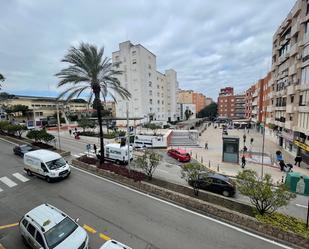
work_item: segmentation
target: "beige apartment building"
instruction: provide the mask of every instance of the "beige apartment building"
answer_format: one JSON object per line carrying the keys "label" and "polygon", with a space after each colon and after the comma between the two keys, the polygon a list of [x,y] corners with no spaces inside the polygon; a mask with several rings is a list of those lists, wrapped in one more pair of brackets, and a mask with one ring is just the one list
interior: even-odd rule
{"label": "beige apartment building", "polygon": [[[120,82],[132,95],[130,101],[124,100],[117,96],[116,115],[119,118],[126,118],[127,104],[129,102],[129,114],[130,118],[140,118],[143,124],[152,120],[165,122],[168,121],[174,121],[179,119],[179,114],[177,111],[178,84],[176,71],[172,69],[165,70],[164,73],[157,71],[156,60],[156,55],[151,52],[140,44],[133,45],[130,41],[119,43],[119,50],[112,53],[112,60],[114,64],[120,62],[118,69],[122,70],[124,74],[117,76]],[[126,121],[118,121],[119,124],[126,123]]]}
{"label": "beige apartment building", "polygon": [[268,94],[268,99],[270,104],[267,110],[270,114],[266,121],[275,130],[274,135],[279,145],[294,155],[298,154],[302,156],[304,161],[309,162],[309,5],[307,0],[297,0],[294,6],[273,36],[272,63],[272,78],[270,82],[272,89]]}
{"label": "beige apartment building", "polygon": [[204,94],[197,92],[192,91],[194,90],[179,90],[178,95],[178,99],[177,103],[180,104],[191,104],[195,105],[195,112],[197,113],[201,111],[207,104],[206,97]]}
{"label": "beige apartment building", "polygon": [[[0,101],[0,106],[4,105],[5,106],[23,105],[27,106],[29,110],[28,114],[29,118],[33,118],[33,113],[36,119],[45,118],[54,115],[57,109],[57,103],[59,106],[59,110],[63,110],[66,112],[80,112],[84,111],[88,109],[88,104],[85,100],[81,99],[72,100],[68,103],[64,103],[64,101],[57,101],[56,98],[48,97],[27,96],[21,95],[11,95],[12,97]],[[19,114],[14,114],[17,115]]]}

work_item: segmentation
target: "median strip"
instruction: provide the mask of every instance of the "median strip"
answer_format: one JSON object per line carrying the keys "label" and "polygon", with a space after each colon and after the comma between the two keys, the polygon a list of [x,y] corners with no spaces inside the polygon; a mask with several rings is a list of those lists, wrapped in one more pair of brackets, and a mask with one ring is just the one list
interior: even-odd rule
{"label": "median strip", "polygon": [[83,228],[90,233],[95,234],[96,232],[97,231],[93,228],[85,224],[84,223]]}
{"label": "median strip", "polygon": [[0,230],[3,230],[4,229],[13,227],[18,226],[19,223],[12,223],[14,224],[9,224],[0,226]]}

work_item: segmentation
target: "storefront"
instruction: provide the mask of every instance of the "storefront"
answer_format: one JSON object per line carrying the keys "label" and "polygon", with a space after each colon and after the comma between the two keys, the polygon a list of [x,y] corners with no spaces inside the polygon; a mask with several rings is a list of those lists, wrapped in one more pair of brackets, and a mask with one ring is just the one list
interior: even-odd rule
{"label": "storefront", "polygon": [[287,151],[291,153],[296,156],[297,155],[298,147],[293,143],[294,139],[294,136],[293,131],[289,130],[285,130],[286,131],[282,131],[280,134],[282,138],[282,147]]}
{"label": "storefront", "polygon": [[298,155],[300,155],[301,156],[303,161],[308,164],[309,164],[309,145],[299,141],[295,140],[294,143],[298,148]]}

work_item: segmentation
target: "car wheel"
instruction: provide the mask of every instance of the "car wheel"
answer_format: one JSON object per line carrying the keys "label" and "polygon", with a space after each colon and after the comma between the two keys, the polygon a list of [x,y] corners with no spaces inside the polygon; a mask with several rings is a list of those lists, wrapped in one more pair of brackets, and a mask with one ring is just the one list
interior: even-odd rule
{"label": "car wheel", "polygon": [[230,195],[229,191],[225,190],[222,192],[223,196],[227,197],[231,196]]}
{"label": "car wheel", "polygon": [[48,183],[52,182],[51,181],[50,177],[46,176],[48,177],[45,178]]}
{"label": "car wheel", "polygon": [[31,171],[28,169],[27,171],[27,175],[30,176],[32,176],[33,175]]}
{"label": "car wheel", "polygon": [[21,235],[23,243],[28,249],[29,247],[29,245],[27,241],[23,235]]}

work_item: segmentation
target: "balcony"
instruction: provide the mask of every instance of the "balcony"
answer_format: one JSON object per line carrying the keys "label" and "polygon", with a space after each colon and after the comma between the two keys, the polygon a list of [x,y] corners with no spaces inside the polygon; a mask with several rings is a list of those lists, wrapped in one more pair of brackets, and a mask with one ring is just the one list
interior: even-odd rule
{"label": "balcony", "polygon": [[307,44],[308,42],[309,44],[309,35],[308,34],[304,36],[303,40],[300,45],[303,46]]}
{"label": "balcony", "polygon": [[300,28],[300,24],[298,20],[297,20],[295,24],[291,27],[291,36],[293,36],[297,33],[299,32]]}
{"label": "balcony", "polygon": [[287,95],[290,95],[295,93],[295,85],[291,85],[286,88],[287,90]]}
{"label": "balcony", "polygon": [[274,92],[269,92],[268,95],[268,96],[271,100],[274,96]]}
{"label": "balcony", "polygon": [[298,85],[298,88],[300,91],[309,90],[309,84],[302,84]]}
{"label": "balcony", "polygon": [[307,112],[308,114],[309,110],[309,103],[306,104],[308,105],[303,106],[299,106],[298,108],[299,112]]}
{"label": "balcony", "polygon": [[309,19],[309,15],[304,16],[302,19],[301,17],[300,23],[304,23],[308,21]]}
{"label": "balcony", "polygon": [[296,74],[296,64],[293,64],[293,65],[289,67],[289,74],[288,72],[289,76]]}
{"label": "balcony", "polygon": [[293,127],[293,121],[286,121],[284,126],[285,126],[286,129],[292,129]]}
{"label": "balcony", "polygon": [[269,112],[273,112],[274,111],[274,107],[272,106],[267,106],[266,111]]}
{"label": "balcony", "polygon": [[259,112],[255,109],[250,112],[253,114],[257,114]]}
{"label": "balcony", "polygon": [[272,65],[271,71],[274,72],[276,70],[277,66],[277,64],[276,66],[277,62],[274,62]]}
{"label": "balcony", "polygon": [[285,111],[286,110],[286,106],[275,106],[275,110],[278,111]]}
{"label": "balcony", "polygon": [[309,65],[309,60],[308,59],[306,60],[301,63],[301,67],[303,68]]}
{"label": "balcony", "polygon": [[290,56],[292,56],[299,52],[299,46],[297,42],[296,44],[295,44],[291,47],[289,52],[290,54]]}
{"label": "balcony", "polygon": [[293,113],[294,107],[294,105],[292,104],[288,104],[286,107],[286,113]]}
{"label": "balcony", "polygon": [[258,105],[258,101],[256,100],[252,101],[252,105],[251,103],[252,106],[257,106]]}
{"label": "balcony", "polygon": [[291,13],[292,17],[294,17],[301,11],[301,7],[302,1],[296,1],[296,2],[293,7],[290,13]]}
{"label": "balcony", "polygon": [[274,119],[272,118],[266,118],[266,124],[274,124]]}

